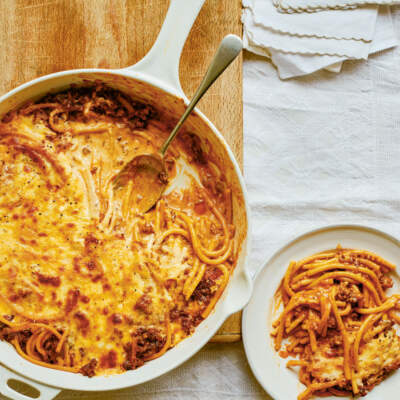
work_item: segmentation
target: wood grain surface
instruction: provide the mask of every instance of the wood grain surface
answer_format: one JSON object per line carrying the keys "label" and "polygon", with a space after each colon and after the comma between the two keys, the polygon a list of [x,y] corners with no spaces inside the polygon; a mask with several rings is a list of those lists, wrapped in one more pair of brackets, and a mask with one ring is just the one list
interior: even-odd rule
{"label": "wood grain surface", "polygon": [[[146,54],[152,45],[159,31],[168,8],[169,0],[0,0],[0,94],[4,94],[11,89],[23,83],[39,76],[67,69],[96,67],[107,68],[118,68],[132,65]],[[223,37],[229,33],[241,34],[242,30],[240,20],[241,0],[206,0],[183,51],[180,68],[182,86],[189,98],[199,83],[216,48]],[[241,166],[242,162],[242,59],[235,61],[204,97],[198,106],[225,136]],[[233,315],[224,325],[213,340],[217,341],[232,341],[240,339],[240,315]]]}

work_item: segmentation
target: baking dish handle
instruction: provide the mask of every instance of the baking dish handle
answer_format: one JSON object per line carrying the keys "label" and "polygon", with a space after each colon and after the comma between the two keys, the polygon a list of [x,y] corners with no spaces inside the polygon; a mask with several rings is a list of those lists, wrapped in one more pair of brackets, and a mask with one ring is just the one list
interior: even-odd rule
{"label": "baking dish handle", "polygon": [[171,0],[169,8],[165,19],[156,41],[146,56],[134,65],[123,69],[134,72],[149,78],[153,81],[156,80],[167,87],[178,95],[185,97],[179,79],[179,63],[184,44],[196,19],[199,12],[203,5],[205,0]]}
{"label": "baking dish handle", "polygon": [[[4,366],[0,365],[0,393],[10,399],[15,400],[50,400],[57,396],[60,392],[60,389],[41,384],[35,381],[33,381],[13,372]],[[32,397],[21,393],[13,389],[9,384],[10,380],[13,380],[17,382],[22,382],[35,389],[40,393],[38,397]]]}

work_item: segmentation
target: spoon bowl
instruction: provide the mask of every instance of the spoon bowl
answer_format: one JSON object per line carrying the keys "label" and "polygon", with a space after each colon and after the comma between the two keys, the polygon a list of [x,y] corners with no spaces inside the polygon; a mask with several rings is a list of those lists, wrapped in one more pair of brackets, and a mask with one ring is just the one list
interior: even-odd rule
{"label": "spoon bowl", "polygon": [[168,182],[168,174],[165,165],[163,156],[159,153],[149,153],[138,155],[125,165],[123,169],[118,174],[114,180],[114,190],[128,190],[127,194],[129,201],[129,205],[131,209],[140,214],[146,213],[155,205],[167,186]]}

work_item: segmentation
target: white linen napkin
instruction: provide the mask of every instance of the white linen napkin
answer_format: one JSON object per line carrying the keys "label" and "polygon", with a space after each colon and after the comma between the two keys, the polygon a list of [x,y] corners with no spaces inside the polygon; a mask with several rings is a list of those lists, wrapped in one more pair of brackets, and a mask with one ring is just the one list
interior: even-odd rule
{"label": "white linen napkin", "polygon": [[[275,10],[271,0],[243,0],[244,45],[246,49],[254,53],[271,58],[277,69],[281,79],[286,79],[311,73],[321,69],[326,68],[333,72],[339,72],[343,61],[349,59],[366,59],[371,54],[395,46],[397,42],[389,6],[379,6],[379,14],[375,6],[350,10],[329,10],[312,14],[298,14],[284,15]],[[342,17],[351,27],[338,21],[338,16]],[[351,14],[352,23],[345,14]],[[337,25],[338,31],[333,30]]]}
{"label": "white linen napkin", "polygon": [[358,9],[350,10],[323,11],[316,13],[306,14],[285,14],[277,12],[276,8],[271,0],[243,0],[243,6],[251,11],[252,17],[252,23],[261,27],[268,28],[277,32],[310,37],[332,38],[339,39],[350,39],[370,41],[372,40],[374,33],[377,14],[377,6],[369,6]]}
{"label": "white linen napkin", "polygon": [[[364,59],[368,58],[369,44],[370,41],[346,39],[342,40],[331,37],[319,37],[307,35],[293,34],[283,33],[259,24],[254,21],[254,13],[249,7],[243,10],[242,20],[246,29],[247,38],[251,44],[259,47],[278,50],[286,53],[315,54],[321,55],[344,56],[349,58]],[[374,27],[375,19],[367,22]],[[376,18],[377,10],[370,10],[375,13],[374,18]],[[293,23],[298,15],[287,15],[294,17]],[[348,12],[359,11],[357,10],[352,10]],[[314,15],[304,15],[314,17]],[[324,28],[321,23],[320,28]],[[330,13],[330,10],[325,13]],[[270,14],[267,14],[268,19]]]}
{"label": "white linen napkin", "polygon": [[[271,50],[270,57],[274,65],[278,66],[279,76],[282,79],[287,79],[295,76],[299,76],[309,74],[324,68],[336,73],[340,72],[342,62],[346,60],[346,57],[326,56],[321,57],[296,54],[287,54],[277,51]],[[396,46],[397,42],[389,6],[381,6],[379,10],[375,33],[369,50],[369,54],[373,54],[386,49]]]}

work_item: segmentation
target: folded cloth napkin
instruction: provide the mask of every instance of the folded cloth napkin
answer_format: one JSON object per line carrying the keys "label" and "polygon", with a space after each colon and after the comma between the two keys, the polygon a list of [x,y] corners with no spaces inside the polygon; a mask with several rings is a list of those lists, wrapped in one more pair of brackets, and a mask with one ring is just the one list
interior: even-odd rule
{"label": "folded cloth napkin", "polygon": [[[248,8],[243,10],[242,21],[246,27],[246,32],[249,42],[258,47],[279,50],[286,53],[315,54],[321,55],[344,56],[349,58],[364,59],[368,57],[369,41],[347,39],[341,40],[331,37],[317,37],[283,33],[256,23],[254,20],[254,15],[251,9]],[[371,10],[375,12],[374,18],[376,18],[376,10]],[[370,23],[374,26],[375,22],[374,20]],[[289,15],[295,18],[297,15]],[[353,12],[359,10],[350,10]],[[313,17],[315,15],[308,15]]]}
{"label": "folded cloth napkin", "polygon": [[294,15],[278,13],[272,0],[243,0],[243,6],[251,12],[252,23],[263,28],[267,28],[277,32],[308,37],[314,37],[336,39],[353,39],[358,40],[371,41],[373,37],[377,15],[377,6],[367,6],[359,9],[351,10],[339,10],[332,12],[331,10],[308,14],[307,13]]}
{"label": "folded cloth napkin", "polygon": [[369,6],[352,10],[326,10],[321,12],[309,14],[282,14],[277,11],[270,0],[243,0],[244,9],[242,19],[244,26],[244,40],[245,48],[254,53],[271,58],[272,62],[276,65],[281,79],[304,75],[326,68],[333,72],[339,72],[343,61],[347,59],[366,59],[371,54],[392,47],[397,43],[389,6],[379,6],[379,12],[377,6]]}
{"label": "folded cloth napkin", "polygon": [[248,42],[252,45],[259,48],[278,50],[287,53],[300,54],[340,56],[359,59],[368,57],[369,46],[374,32],[377,15],[377,5],[365,9],[326,11],[315,14],[293,14],[287,15],[279,13],[272,4],[272,0],[243,0],[244,8],[242,18]]}
{"label": "folded cloth napkin", "polygon": [[[346,57],[328,56],[321,57],[312,55],[290,54],[286,54],[275,50],[271,50],[270,56],[273,63],[278,67],[279,75],[281,79],[287,79],[296,76],[306,75],[324,68],[332,72],[340,72],[342,62],[346,60]],[[373,54],[386,49],[396,46],[397,42],[390,10],[389,6],[381,6],[379,10],[374,37],[370,45],[369,54]]]}

